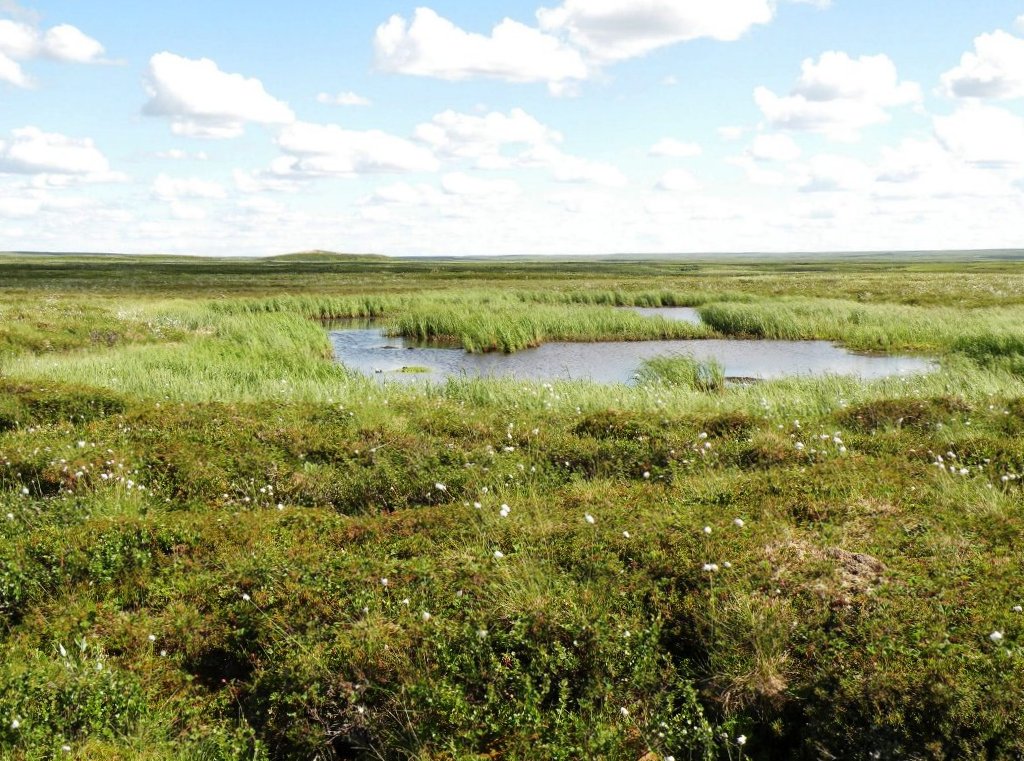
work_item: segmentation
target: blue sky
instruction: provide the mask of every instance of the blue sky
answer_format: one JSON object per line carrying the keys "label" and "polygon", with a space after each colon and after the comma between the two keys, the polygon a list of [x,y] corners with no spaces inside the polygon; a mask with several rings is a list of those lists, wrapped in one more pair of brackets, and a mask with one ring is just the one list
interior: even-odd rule
{"label": "blue sky", "polygon": [[0,250],[94,250],[249,255],[316,248],[403,254],[457,254],[765,251],[1020,247],[1024,236],[1024,2],[942,3],[913,0],[551,0],[532,2],[238,3],[0,2]]}

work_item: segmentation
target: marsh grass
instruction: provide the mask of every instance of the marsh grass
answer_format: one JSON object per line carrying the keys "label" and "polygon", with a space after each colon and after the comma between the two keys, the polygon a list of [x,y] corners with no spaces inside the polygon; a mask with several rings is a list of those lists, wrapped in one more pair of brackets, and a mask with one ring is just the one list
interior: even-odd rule
{"label": "marsh grass", "polygon": [[[1017,330],[1021,277],[1016,269],[912,270],[896,284],[872,269],[649,265],[580,268],[561,277],[549,269],[460,266],[443,278],[407,264],[321,261],[140,265],[136,296],[105,297],[132,287],[117,263],[17,264],[2,300],[0,392],[0,758],[277,759],[506,759],[777,758],[806,754],[1013,758],[1024,754],[1024,620],[1017,611],[1023,586],[1024,379]],[[370,317],[418,335],[502,351],[536,339],[654,336],[681,328],[613,309],[638,303],[700,306],[710,324],[703,334],[840,340],[858,348],[934,352],[940,364],[931,374],[866,382],[844,377],[796,378],[721,388],[713,370],[684,359],[659,360],[639,386],[459,379],[417,387],[374,383],[335,364],[321,319]],[[703,566],[717,564],[713,593]],[[106,326],[118,340],[92,340]]]}
{"label": "marsh grass", "polygon": [[717,392],[723,390],[725,385],[725,373],[721,364],[713,360],[703,362],[687,356],[653,358],[645,361],[638,372],[637,379],[642,384],[661,384],[672,387],[681,387],[706,392]]}

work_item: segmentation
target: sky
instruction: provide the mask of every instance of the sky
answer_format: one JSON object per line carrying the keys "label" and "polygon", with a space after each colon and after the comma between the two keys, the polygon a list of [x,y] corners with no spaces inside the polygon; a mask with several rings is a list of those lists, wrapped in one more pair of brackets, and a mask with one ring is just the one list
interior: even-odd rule
{"label": "sky", "polygon": [[1024,0],[588,0],[372,2],[306,0],[140,3],[135,0],[0,0],[0,250],[81,251],[247,256],[311,250],[408,255],[528,255],[1024,248]]}

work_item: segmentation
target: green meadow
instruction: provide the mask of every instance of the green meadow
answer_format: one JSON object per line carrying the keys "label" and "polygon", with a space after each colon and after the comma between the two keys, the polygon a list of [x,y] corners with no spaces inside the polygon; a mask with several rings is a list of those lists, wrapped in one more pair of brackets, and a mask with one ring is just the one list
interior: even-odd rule
{"label": "green meadow", "polygon": [[[252,260],[0,255],[0,759],[287,759],[657,761],[692,759],[991,759],[1024,757],[1024,261],[993,255],[781,260],[408,260],[311,254]],[[717,364],[672,357],[648,362],[634,385],[466,379],[405,384],[366,377],[335,363],[325,325],[348,318],[374,319],[390,334],[482,352],[514,352],[553,341],[767,338],[833,340],[853,350],[934,357],[934,373],[868,382],[836,375],[733,385]],[[641,316],[622,306],[690,306],[700,311],[701,326]]]}

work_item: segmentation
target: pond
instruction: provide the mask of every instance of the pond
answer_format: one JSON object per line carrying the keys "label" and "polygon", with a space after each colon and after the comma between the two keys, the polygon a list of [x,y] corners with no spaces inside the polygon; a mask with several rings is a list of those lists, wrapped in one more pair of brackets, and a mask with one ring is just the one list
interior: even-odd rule
{"label": "pond", "polygon": [[725,340],[667,340],[636,342],[609,341],[589,343],[554,342],[512,354],[469,354],[462,349],[419,345],[402,338],[387,336],[379,327],[361,327],[329,331],[336,359],[350,369],[385,379],[409,382],[425,380],[441,381],[449,377],[488,377],[543,381],[586,379],[603,383],[631,383],[644,360],[656,357],[687,355],[699,360],[717,360],[724,368],[727,379],[767,380],[795,376],[843,375],[871,379],[927,372],[936,368],[935,362],[916,357],[856,354],[827,341]]}

